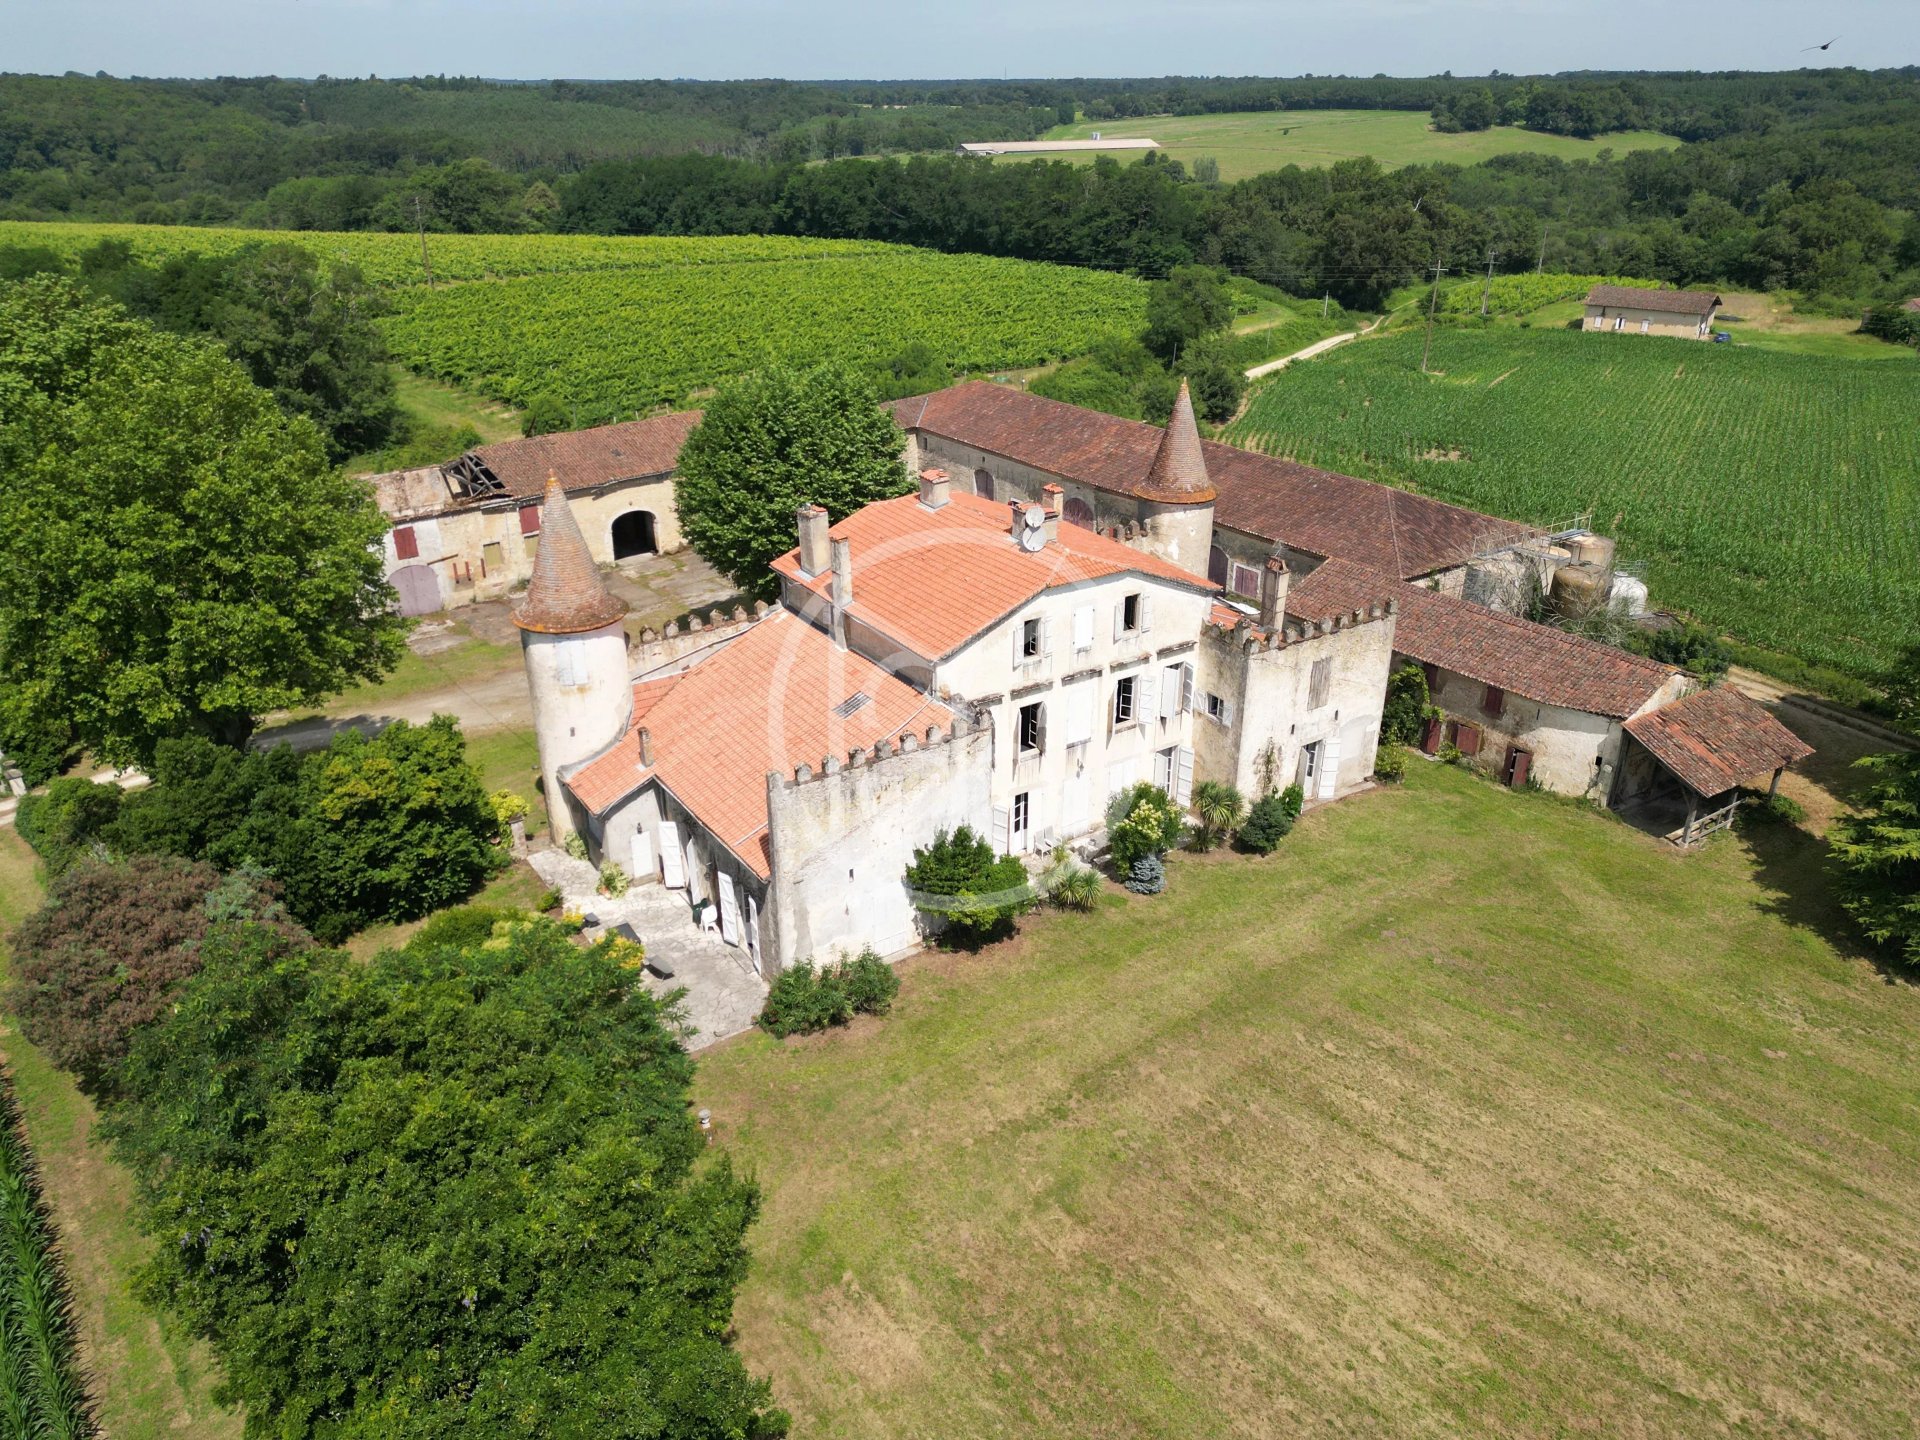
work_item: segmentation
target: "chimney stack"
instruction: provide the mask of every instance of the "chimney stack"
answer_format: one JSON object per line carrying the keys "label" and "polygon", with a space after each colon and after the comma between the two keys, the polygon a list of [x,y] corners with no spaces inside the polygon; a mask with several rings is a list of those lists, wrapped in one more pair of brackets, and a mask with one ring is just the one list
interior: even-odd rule
{"label": "chimney stack", "polygon": [[1043,502],[1046,516],[1043,528],[1046,542],[1050,544],[1057,543],[1064,505],[1064,490],[1059,484],[1049,483],[1042,487]]}
{"label": "chimney stack", "polygon": [[642,726],[639,730],[639,753],[640,763],[643,768],[652,768],[654,763],[654,754],[652,738],[649,728]]}
{"label": "chimney stack", "polygon": [[1289,572],[1282,554],[1278,549],[1267,557],[1261,579],[1259,602],[1260,623],[1263,629],[1274,631],[1282,622],[1290,580]]}
{"label": "chimney stack", "polygon": [[920,471],[920,503],[926,508],[931,510],[944,507],[949,502],[950,490],[950,480],[946,471],[936,468]]}
{"label": "chimney stack", "polygon": [[824,507],[811,503],[800,506],[797,512],[799,547],[799,566],[803,574],[810,578],[824,573],[829,567],[828,515]]}
{"label": "chimney stack", "polygon": [[838,647],[844,649],[846,645],[845,610],[851,604],[852,588],[850,542],[843,538],[831,539],[830,545],[832,578],[830,591],[832,603],[831,630],[833,640]]}

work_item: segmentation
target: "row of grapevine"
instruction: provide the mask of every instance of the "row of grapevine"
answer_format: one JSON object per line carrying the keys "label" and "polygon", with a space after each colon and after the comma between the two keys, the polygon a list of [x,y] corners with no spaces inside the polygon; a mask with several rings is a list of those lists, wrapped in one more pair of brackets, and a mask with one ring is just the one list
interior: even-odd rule
{"label": "row of grapevine", "polygon": [[1910,422],[1917,377],[1912,367],[1653,339],[1545,331],[1448,329],[1435,335],[1430,375],[1420,374],[1421,336],[1412,334],[1365,342],[1285,372],[1256,393],[1231,436],[1237,443],[1393,483],[1484,511],[1547,524],[1587,510],[1646,571],[1657,602],[1688,610],[1747,640],[1856,672],[1876,671],[1915,639],[1920,606],[1920,431]]}
{"label": "row of grapevine", "polygon": [[1441,303],[1441,312],[1452,314],[1480,314],[1484,290],[1488,312],[1495,314],[1524,314],[1550,304],[1584,297],[1593,286],[1602,284],[1643,288],[1658,288],[1659,282],[1629,277],[1546,272],[1494,276],[1489,286],[1476,282],[1460,284],[1448,291]]}
{"label": "row of grapevine", "polygon": [[79,1440],[97,1433],[79,1370],[72,1307],[47,1208],[14,1093],[11,1073],[0,1065],[0,1432],[8,1436],[43,1436],[53,1440]]}
{"label": "row of grapevine", "polygon": [[[892,253],[904,248],[879,242],[822,240],[775,236],[684,237],[626,237],[587,235],[429,235],[425,247],[435,280],[469,281],[551,274],[792,262],[813,259],[841,260]],[[368,232],[275,231],[121,224],[0,222],[0,247],[45,247],[70,257],[104,240],[125,241],[136,256],[149,262],[182,253],[225,254],[254,243],[290,243],[306,248],[325,260],[351,262],[372,284],[407,287],[425,282],[421,241],[417,235]]]}
{"label": "row of grapevine", "polygon": [[567,402],[583,425],[686,399],[696,390],[762,365],[881,361],[920,341],[957,371],[1031,365],[1081,352],[1104,333],[1139,330],[1144,321],[1145,287],[1115,274],[1022,261],[889,247],[860,256],[720,267],[694,265],[546,276],[400,292],[385,329],[395,356],[408,366],[515,404],[547,391]]}

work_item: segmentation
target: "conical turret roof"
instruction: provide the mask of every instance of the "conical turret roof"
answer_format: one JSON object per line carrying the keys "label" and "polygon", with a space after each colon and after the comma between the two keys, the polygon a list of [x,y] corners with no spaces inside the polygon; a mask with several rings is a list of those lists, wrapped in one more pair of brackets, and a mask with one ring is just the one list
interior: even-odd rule
{"label": "conical turret roof", "polygon": [[609,593],[589,552],[558,478],[550,471],[541,507],[541,530],[530,584],[511,618],[520,629],[543,633],[570,634],[595,630],[621,619],[629,610],[626,602]]}
{"label": "conical turret roof", "polygon": [[1217,496],[1206,468],[1187,381],[1183,378],[1171,415],[1163,433],[1154,461],[1146,477],[1132,492],[1138,498],[1162,503],[1185,504],[1211,503]]}

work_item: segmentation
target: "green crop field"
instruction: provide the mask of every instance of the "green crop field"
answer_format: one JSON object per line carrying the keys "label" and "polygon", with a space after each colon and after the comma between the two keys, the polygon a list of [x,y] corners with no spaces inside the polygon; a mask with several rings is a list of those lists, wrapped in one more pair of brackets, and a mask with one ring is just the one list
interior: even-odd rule
{"label": "green crop field", "polygon": [[1138,330],[1144,321],[1145,285],[1122,275],[1026,261],[940,253],[881,243],[758,237],[429,236],[429,253],[435,279],[460,283],[425,285],[418,236],[107,225],[0,223],[0,246],[45,245],[70,256],[104,239],[123,239],[146,258],[197,250],[216,254],[253,242],[286,241],[355,264],[390,292],[392,313],[383,323],[394,356],[411,369],[515,405],[548,390],[570,404],[580,424],[596,423],[662,404],[682,404],[703,387],[762,364],[885,360],[913,342],[925,342],[949,367],[966,372],[1036,365],[1080,353],[1104,333]]}
{"label": "green crop field", "polygon": [[[1209,155],[1219,162],[1221,180],[1233,181],[1288,165],[1325,166],[1340,160],[1370,155],[1388,167],[1442,162],[1466,165],[1504,154],[1530,152],[1566,159],[1591,158],[1605,148],[1622,155],[1628,151],[1677,148],[1681,141],[1653,132],[1624,132],[1586,140],[1505,126],[1472,133],[1445,134],[1434,131],[1425,111],[1288,110],[1079,122],[1047,131],[1046,139],[1090,139],[1097,130],[1104,138],[1150,138],[1158,141],[1166,153],[1190,166],[1195,159]],[[1038,158],[1088,160],[1095,151],[1058,155],[1004,157],[1009,160]],[[1138,158],[1140,152],[1112,152],[1125,163]]]}
{"label": "green crop field", "polygon": [[1414,331],[1361,342],[1281,373],[1257,392],[1228,437],[1235,443],[1403,486],[1491,513],[1547,524],[1590,510],[1595,526],[1619,538],[1624,560],[1642,565],[1657,603],[1686,609],[1746,640],[1856,672],[1875,670],[1920,636],[1920,427],[1912,424],[1916,379],[1907,367],[1676,340],[1476,327],[1443,327],[1434,333],[1431,377],[1419,373],[1422,336]]}

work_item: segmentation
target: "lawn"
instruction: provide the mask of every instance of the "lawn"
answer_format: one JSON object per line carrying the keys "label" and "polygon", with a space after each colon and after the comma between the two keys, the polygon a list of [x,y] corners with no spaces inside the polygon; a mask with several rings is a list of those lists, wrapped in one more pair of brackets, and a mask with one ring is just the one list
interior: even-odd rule
{"label": "lawn", "polygon": [[[114,1440],[160,1440],[189,1434],[196,1440],[224,1440],[241,1434],[240,1414],[215,1405],[210,1395],[219,1378],[208,1349],[163,1326],[132,1293],[131,1277],[151,1247],[131,1222],[129,1177],[90,1139],[96,1111],[68,1078],[16,1033],[9,1017],[0,1033],[0,1054],[13,1069],[19,1099],[59,1232],[78,1311],[82,1358],[105,1431]],[[10,825],[0,828],[0,942],[40,902],[34,853]]]}
{"label": "lawn", "polygon": [[[1429,163],[1470,164],[1502,154],[1532,152],[1568,159],[1589,158],[1608,148],[1618,155],[1634,150],[1676,148],[1681,141],[1655,132],[1627,132],[1586,140],[1502,126],[1476,133],[1444,134],[1434,131],[1425,111],[1292,110],[1081,122],[1048,130],[1046,139],[1090,139],[1096,130],[1106,138],[1152,138],[1167,154],[1189,165],[1203,155],[1217,159],[1222,181],[1234,181],[1292,164],[1309,168],[1368,154],[1390,168]],[[1036,158],[1086,160],[1096,153],[1112,153],[1125,164],[1138,159],[1142,151],[1002,157],[1003,161]]]}
{"label": "lawn", "polygon": [[811,1041],[746,1037],[702,1057],[696,1103],[713,1108],[719,1145],[766,1186],[752,1272],[736,1311],[741,1346],[809,1437],[1426,1435],[1888,1435],[1909,1433],[1920,1394],[1911,1341],[1920,1319],[1920,1242],[1910,1219],[1920,1171],[1920,993],[1845,950],[1805,831],[1721,838],[1687,858],[1581,807],[1419,763],[1406,784],[1309,814],[1275,858],[1176,858],[1165,897],[1110,897],[1094,916],[1039,916],[1015,942],[973,957],[910,960],[895,1014]]}
{"label": "lawn", "polygon": [[1645,575],[1657,604],[1687,609],[1745,641],[1853,673],[1870,675],[1912,642],[1920,601],[1920,434],[1911,423],[1915,381],[1905,361],[1862,364],[1851,359],[1661,338],[1470,324],[1435,329],[1429,375],[1420,374],[1423,339],[1418,326],[1350,345],[1278,375],[1254,391],[1228,438],[1234,443],[1416,490],[1476,509],[1548,526],[1583,515],[1620,542],[1623,560]]}

